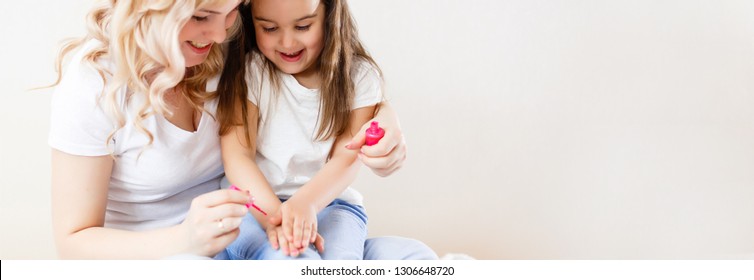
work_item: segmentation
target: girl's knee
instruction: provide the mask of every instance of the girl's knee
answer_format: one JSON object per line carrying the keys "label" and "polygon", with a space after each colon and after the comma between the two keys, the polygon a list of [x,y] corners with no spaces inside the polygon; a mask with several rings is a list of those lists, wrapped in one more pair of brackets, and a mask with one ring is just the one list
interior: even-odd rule
{"label": "girl's knee", "polygon": [[365,259],[386,260],[434,260],[438,259],[437,255],[432,249],[422,242],[414,239],[392,236],[387,237],[369,238],[365,244]]}

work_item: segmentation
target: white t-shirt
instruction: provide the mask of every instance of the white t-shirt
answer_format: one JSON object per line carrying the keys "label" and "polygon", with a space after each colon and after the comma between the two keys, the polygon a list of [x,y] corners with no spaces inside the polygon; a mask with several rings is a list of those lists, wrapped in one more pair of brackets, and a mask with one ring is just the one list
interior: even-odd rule
{"label": "white t-shirt", "polygon": [[[291,75],[281,73],[281,87],[276,99],[267,75],[267,71],[263,71],[260,56],[254,56],[252,62],[247,63],[247,81],[249,88],[249,100],[259,107],[261,119],[258,133],[256,162],[277,195],[283,198],[289,198],[303,185],[313,178],[318,171],[322,169],[334,142],[334,137],[325,141],[317,141],[316,136],[319,126],[320,93],[318,89],[308,89],[303,86]],[[356,109],[377,104],[382,100],[381,79],[377,71],[368,62],[360,61],[353,75],[355,83],[355,97],[351,109]],[[363,196],[349,186],[338,198],[356,205],[363,205]]]}
{"label": "white t-shirt", "polygon": [[[105,223],[106,227],[139,231],[159,228],[180,224],[189,210],[192,199],[199,195],[218,189],[223,172],[218,132],[219,125],[215,119],[205,112],[202,116],[196,132],[189,132],[175,126],[162,116],[155,114],[142,121],[143,127],[152,133],[154,138],[151,146],[145,147],[149,140],[147,135],[137,129],[132,118],[143,102],[134,97],[127,105],[125,101],[126,90],[118,91],[118,106],[124,113],[126,124],[115,133],[111,143],[115,160],[109,185]],[[98,101],[102,93],[103,82],[97,71],[87,63],[81,63],[83,54],[101,43],[94,40],[88,42],[75,54],[60,83],[53,92],[49,144],[53,148],[69,154],[84,156],[100,156],[110,154],[106,142],[108,136],[114,129],[114,122],[102,109],[106,104],[103,98],[101,108]],[[217,99],[205,103],[204,108],[214,116],[217,105]],[[213,90],[216,85],[215,81],[207,87]],[[107,62],[100,62],[104,65],[112,65]]]}

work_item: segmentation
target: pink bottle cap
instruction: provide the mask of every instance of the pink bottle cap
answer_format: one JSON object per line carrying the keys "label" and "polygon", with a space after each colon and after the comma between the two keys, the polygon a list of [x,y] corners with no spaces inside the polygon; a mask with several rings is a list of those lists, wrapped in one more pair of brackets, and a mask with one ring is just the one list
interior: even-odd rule
{"label": "pink bottle cap", "polygon": [[383,137],[385,132],[384,129],[380,128],[378,122],[376,121],[372,121],[370,127],[366,130],[365,139],[365,145],[370,146],[377,144],[382,137]]}

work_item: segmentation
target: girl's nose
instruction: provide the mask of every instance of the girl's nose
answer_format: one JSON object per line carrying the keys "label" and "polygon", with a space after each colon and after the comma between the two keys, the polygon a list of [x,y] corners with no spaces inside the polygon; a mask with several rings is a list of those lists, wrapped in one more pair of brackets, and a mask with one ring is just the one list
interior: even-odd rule
{"label": "girl's nose", "polygon": [[289,48],[293,47],[294,39],[292,32],[284,32],[282,36],[281,37],[281,41],[280,43],[283,48]]}

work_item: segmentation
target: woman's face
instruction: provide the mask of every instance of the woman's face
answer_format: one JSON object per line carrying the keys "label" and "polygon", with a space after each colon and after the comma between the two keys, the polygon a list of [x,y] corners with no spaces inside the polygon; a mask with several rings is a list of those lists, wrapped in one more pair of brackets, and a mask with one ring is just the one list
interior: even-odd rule
{"label": "woman's face", "polygon": [[207,57],[211,48],[214,43],[222,43],[226,38],[227,29],[231,27],[235,21],[238,13],[236,8],[239,4],[240,0],[232,0],[203,7],[194,12],[193,16],[185,25],[179,33],[179,38],[182,54],[184,55],[186,67],[191,67],[201,64]]}
{"label": "woman's face", "polygon": [[277,66],[282,72],[293,75],[298,79],[308,79],[316,74],[316,64],[324,45],[324,27],[325,13],[324,4],[317,0],[253,0],[252,5],[252,14],[257,43],[261,53]]}

